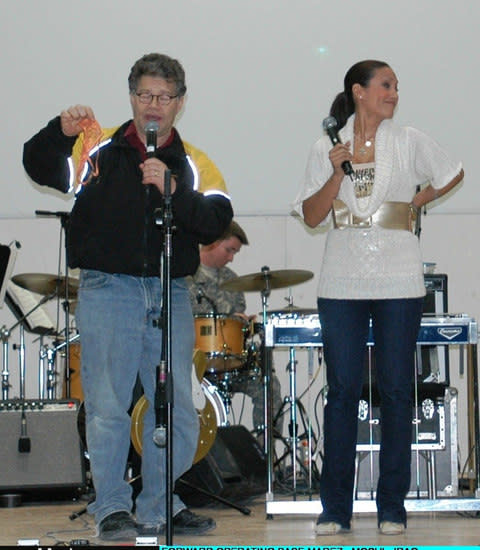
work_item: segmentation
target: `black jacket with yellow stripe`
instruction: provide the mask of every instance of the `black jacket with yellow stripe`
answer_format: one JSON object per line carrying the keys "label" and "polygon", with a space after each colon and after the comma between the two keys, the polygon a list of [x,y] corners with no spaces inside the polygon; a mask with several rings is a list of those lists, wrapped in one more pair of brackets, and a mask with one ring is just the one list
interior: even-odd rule
{"label": "black jacket with yellow stripe", "polygon": [[[160,257],[164,239],[162,228],[155,220],[163,218],[157,209],[162,209],[164,200],[157,188],[151,185],[148,192],[142,182],[142,173],[139,166],[142,161],[139,151],[130,145],[123,135],[131,120],[117,128],[103,131],[104,140],[91,156],[92,164],[98,167],[98,173],[78,189],[69,222],[68,256],[69,266],[139,276],[155,276],[160,274]],[[201,151],[183,141],[174,129],[174,138],[167,146],[157,149],[156,156],[166,164],[177,180],[176,191],[170,196],[173,219],[171,270],[173,278],[194,274],[199,264],[198,245],[212,242],[219,237],[232,219],[233,213],[223,177],[213,162]],[[26,171],[35,182],[65,192],[71,191],[83,137],[66,137],[61,130],[60,118],[56,117],[24,145],[23,161]]]}

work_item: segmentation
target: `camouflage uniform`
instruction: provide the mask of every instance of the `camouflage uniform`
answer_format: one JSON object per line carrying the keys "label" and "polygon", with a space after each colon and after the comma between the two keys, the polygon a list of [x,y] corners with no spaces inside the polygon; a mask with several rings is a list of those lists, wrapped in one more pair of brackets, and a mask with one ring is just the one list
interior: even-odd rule
{"label": "camouflage uniform", "polygon": [[[243,292],[223,290],[219,288],[223,282],[237,277],[236,273],[226,266],[219,269],[209,267],[201,264],[194,276],[186,278],[189,288],[192,309],[195,316],[205,316],[214,314],[212,303],[216,306],[215,314],[220,315],[232,316],[236,313],[245,313],[246,303]],[[239,369],[236,374],[228,375],[228,388],[233,393],[243,393],[251,397],[253,406],[252,417],[254,429],[261,430],[264,423],[264,399],[261,366],[258,362],[260,354],[260,349],[254,355],[255,364],[257,368],[253,369],[249,358]],[[283,404],[279,379],[273,374],[271,378],[273,402],[273,413],[274,417]],[[206,376],[215,384],[218,380],[214,374],[207,373]],[[281,434],[282,422],[280,418],[276,423],[275,427]]]}

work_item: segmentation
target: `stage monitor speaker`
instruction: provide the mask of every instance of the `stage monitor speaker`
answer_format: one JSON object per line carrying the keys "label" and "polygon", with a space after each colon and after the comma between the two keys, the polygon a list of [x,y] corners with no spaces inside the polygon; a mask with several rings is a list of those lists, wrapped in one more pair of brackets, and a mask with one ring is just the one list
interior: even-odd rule
{"label": "stage monitor speaker", "polygon": [[236,501],[247,501],[252,497],[262,493],[266,490],[267,463],[263,450],[251,433],[242,425],[218,427],[215,442],[207,455],[197,463],[177,481],[175,490],[186,504],[192,506],[200,506],[213,503],[212,499],[205,492],[228,499]]}
{"label": "stage monitor speaker", "polygon": [[77,400],[54,401],[50,400],[0,400],[0,432],[2,440],[0,447],[0,491],[23,491],[45,489],[75,489],[84,487],[86,482],[83,448],[77,428],[77,419],[79,404]]}

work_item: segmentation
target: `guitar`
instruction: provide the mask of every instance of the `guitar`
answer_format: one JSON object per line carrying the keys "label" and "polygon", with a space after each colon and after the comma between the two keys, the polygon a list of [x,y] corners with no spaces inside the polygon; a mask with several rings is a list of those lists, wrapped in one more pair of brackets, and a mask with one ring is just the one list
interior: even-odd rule
{"label": "guitar", "polygon": [[[194,458],[193,465],[206,456],[215,441],[218,425],[226,423],[226,414],[223,403],[219,397],[215,400],[215,392],[216,388],[206,380],[202,379],[207,367],[207,358],[206,353],[198,349],[194,349],[192,364],[192,396],[195,407],[197,411],[200,425],[200,429],[196,452]],[[135,405],[131,415],[131,441],[136,452],[141,456],[142,452],[143,420],[144,416],[149,404],[144,395],[142,395]],[[220,409],[216,410],[215,406]]]}

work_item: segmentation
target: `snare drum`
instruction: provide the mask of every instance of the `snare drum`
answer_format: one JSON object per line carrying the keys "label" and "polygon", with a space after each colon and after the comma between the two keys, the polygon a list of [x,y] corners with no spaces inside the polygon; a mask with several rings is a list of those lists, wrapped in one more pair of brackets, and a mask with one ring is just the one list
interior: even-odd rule
{"label": "snare drum", "polygon": [[223,372],[233,370],[239,368],[242,364],[244,360],[244,332],[246,324],[242,319],[229,317],[224,315],[210,315],[206,316],[195,316],[195,347],[206,353],[208,360],[208,365],[207,370],[211,372]]}

